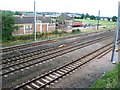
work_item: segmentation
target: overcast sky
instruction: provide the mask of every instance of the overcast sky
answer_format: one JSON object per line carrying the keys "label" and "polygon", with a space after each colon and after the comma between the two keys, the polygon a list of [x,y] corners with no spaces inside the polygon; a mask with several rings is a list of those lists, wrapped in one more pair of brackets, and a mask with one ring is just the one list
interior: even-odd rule
{"label": "overcast sky", "polygon": [[[116,16],[117,16],[118,10],[118,1],[120,1],[120,0],[36,0],[36,11],[39,12],[69,12],[82,13],[86,14],[84,13],[89,13],[91,15],[98,15],[98,10],[102,11],[101,12],[100,15],[103,16],[107,16],[111,17],[115,15]],[[34,0],[0,0],[0,9],[4,10],[21,11],[31,11],[35,10],[33,8],[33,4]]]}

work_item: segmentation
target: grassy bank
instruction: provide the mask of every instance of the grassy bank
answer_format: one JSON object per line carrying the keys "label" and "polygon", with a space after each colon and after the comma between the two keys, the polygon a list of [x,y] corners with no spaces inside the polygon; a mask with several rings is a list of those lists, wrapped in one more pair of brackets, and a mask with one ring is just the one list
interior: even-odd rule
{"label": "grassy bank", "polygon": [[[101,27],[99,28],[99,30],[96,29],[96,28],[85,28],[85,29],[80,29],[80,32],[77,32],[77,33],[72,33],[72,32],[71,33],[62,33],[62,34],[60,34],[58,33],[58,34],[49,34],[46,36],[39,37],[37,38],[37,41],[41,41],[41,40],[47,40],[47,39],[58,38],[58,37],[62,37],[62,36],[69,36],[69,35],[73,35],[73,34],[81,34],[82,33],[94,32],[94,31],[106,30],[107,28],[105,29]],[[34,42],[34,38],[31,39],[28,39],[28,40],[22,40],[22,39],[21,40],[15,40],[15,41],[7,41],[7,42],[2,42],[2,47],[13,46],[13,45],[24,44],[26,43]],[[18,36],[14,38],[17,38],[21,36]],[[113,27],[110,27],[113,28]],[[24,35],[25,36],[25,35]],[[39,35],[38,35],[39,36]],[[33,36],[34,37],[34,36]]]}
{"label": "grassy bank", "polygon": [[93,83],[90,87],[91,88],[117,88],[115,89],[120,88],[119,84],[118,86],[119,83],[117,82],[120,82],[120,63],[118,64],[116,64],[116,66],[113,70],[102,75],[102,77],[101,77]]}
{"label": "grassy bank", "polygon": [[[2,42],[2,47],[13,46],[13,45],[24,44],[32,42],[34,42],[34,37],[33,39],[23,40],[18,40],[12,41]],[[67,36],[71,34],[62,34],[61,36],[59,35],[49,35],[45,37],[37,38],[36,41],[46,40],[54,38],[57,38],[63,36]]]}

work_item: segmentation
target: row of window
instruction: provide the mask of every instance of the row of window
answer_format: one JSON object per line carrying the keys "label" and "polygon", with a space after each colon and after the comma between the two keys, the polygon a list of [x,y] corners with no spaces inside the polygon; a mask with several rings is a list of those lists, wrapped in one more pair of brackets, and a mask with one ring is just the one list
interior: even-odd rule
{"label": "row of window", "polygon": [[25,30],[32,30],[32,26],[25,26]]}

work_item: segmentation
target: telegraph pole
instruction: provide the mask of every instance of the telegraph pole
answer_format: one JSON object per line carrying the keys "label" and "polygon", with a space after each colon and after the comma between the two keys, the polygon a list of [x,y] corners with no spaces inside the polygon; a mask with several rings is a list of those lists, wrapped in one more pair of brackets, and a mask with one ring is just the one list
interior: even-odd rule
{"label": "telegraph pole", "polygon": [[97,31],[99,29],[99,25],[100,13],[100,9],[98,12],[98,16],[97,27]]}
{"label": "telegraph pole", "polygon": [[119,0],[118,7],[118,15],[117,19],[116,28],[114,36],[114,41],[112,53],[111,59],[112,63],[115,63],[114,57],[115,49],[117,44],[118,34],[120,27],[120,2]]}
{"label": "telegraph pole", "polygon": [[34,41],[36,41],[36,1],[34,0]]}

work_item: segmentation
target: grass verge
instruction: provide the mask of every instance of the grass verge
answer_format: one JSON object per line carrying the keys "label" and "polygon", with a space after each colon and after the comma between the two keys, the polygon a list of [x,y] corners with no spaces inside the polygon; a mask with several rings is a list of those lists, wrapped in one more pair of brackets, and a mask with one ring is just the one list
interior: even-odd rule
{"label": "grass verge", "polygon": [[115,65],[117,66],[111,71],[104,74],[90,86],[90,89],[93,90],[93,88],[115,88],[115,90],[120,90],[119,81],[120,83],[119,79],[120,81],[120,63]]}
{"label": "grass verge", "polygon": [[[75,34],[78,34],[91,32],[105,30],[109,28],[103,29],[105,28],[100,27],[99,30],[96,30],[96,28],[89,28],[81,29],[80,32],[74,33],[70,33],[56,34],[52,34],[45,36],[37,38],[37,41],[46,40],[54,38],[62,37],[63,36],[67,36]],[[29,39],[27,40],[18,40],[14,41],[2,42],[2,47],[13,46],[13,45],[24,44],[32,42],[34,42],[34,39]],[[112,28],[114,27],[109,27]]]}

